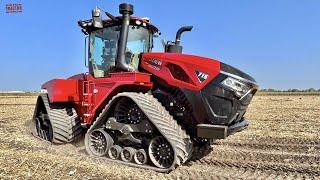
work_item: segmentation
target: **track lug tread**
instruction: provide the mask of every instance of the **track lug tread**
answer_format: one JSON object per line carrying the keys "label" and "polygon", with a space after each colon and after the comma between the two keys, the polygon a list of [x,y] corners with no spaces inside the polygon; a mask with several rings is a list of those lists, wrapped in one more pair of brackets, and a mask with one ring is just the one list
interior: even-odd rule
{"label": "track lug tread", "polygon": [[111,107],[115,99],[122,97],[126,97],[131,99],[135,102],[148,118],[156,127],[162,135],[166,138],[173,148],[175,153],[175,162],[171,167],[166,170],[172,170],[177,166],[184,163],[191,157],[193,149],[193,145],[189,135],[181,127],[173,118],[169,113],[161,104],[156,98],[149,94],[138,93],[130,92],[124,92],[118,94],[113,97],[101,112],[98,116],[96,120],[92,125],[88,131],[89,133],[100,126],[104,123],[103,121],[108,113],[109,108]]}
{"label": "track lug tread", "polygon": [[[61,144],[71,142],[77,138],[81,133],[82,129],[81,128],[80,121],[79,121],[77,113],[75,109],[71,107],[67,107],[64,105],[53,104],[49,102],[48,95],[49,94],[40,94],[41,97],[47,112],[52,128],[53,134],[53,138],[52,142],[56,144]],[[72,111],[72,115],[68,115],[68,112],[67,108],[70,108]],[[40,134],[41,138],[45,139],[45,138],[42,134],[42,138]]]}

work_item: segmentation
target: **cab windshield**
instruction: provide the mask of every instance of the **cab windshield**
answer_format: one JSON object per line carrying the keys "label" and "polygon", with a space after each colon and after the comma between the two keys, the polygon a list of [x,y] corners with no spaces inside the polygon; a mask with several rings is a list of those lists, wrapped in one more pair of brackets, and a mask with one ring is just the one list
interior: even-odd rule
{"label": "cab windshield", "polygon": [[[95,31],[90,34],[89,47],[89,71],[96,77],[104,77],[108,76],[109,72],[115,71],[115,63],[117,55],[118,39],[119,39],[121,26],[112,26],[99,30]],[[140,26],[136,26],[130,25],[129,28],[128,39],[126,47],[126,51],[125,55],[127,63],[131,64],[137,72],[139,63],[139,53],[150,52],[152,48],[152,39],[153,35],[151,31],[144,27]]]}

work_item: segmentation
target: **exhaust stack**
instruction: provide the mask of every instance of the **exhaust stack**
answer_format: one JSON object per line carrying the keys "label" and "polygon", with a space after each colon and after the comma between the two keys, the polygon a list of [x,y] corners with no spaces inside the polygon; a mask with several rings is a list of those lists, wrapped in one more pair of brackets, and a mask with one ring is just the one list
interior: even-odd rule
{"label": "exhaust stack", "polygon": [[185,26],[181,27],[178,31],[177,30],[175,42],[171,42],[171,44],[167,43],[165,46],[165,52],[174,53],[182,53],[183,46],[180,45],[181,39],[181,35],[183,32],[190,31],[192,30],[193,26]]}
{"label": "exhaust stack", "polygon": [[180,45],[180,40],[181,42],[180,38],[181,40],[181,35],[183,32],[190,31],[192,30],[193,26],[184,26],[182,27],[178,30],[176,34],[175,45]]}
{"label": "exhaust stack", "polygon": [[121,29],[120,34],[118,45],[117,56],[116,63],[116,67],[125,71],[134,71],[134,68],[130,65],[126,63],[125,57],[126,47],[128,36],[130,20],[130,15],[134,14],[133,13],[133,5],[124,3],[119,5],[119,11],[121,15],[122,13],[122,25]]}

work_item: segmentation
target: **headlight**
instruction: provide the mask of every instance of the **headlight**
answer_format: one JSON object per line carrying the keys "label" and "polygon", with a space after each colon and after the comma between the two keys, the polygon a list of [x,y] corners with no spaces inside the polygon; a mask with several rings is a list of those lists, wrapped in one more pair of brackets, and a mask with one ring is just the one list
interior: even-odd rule
{"label": "headlight", "polygon": [[241,97],[247,93],[250,89],[251,88],[247,86],[247,85],[236,79],[231,77],[229,77],[224,80],[223,80],[221,84],[225,87],[235,92],[236,96]]}

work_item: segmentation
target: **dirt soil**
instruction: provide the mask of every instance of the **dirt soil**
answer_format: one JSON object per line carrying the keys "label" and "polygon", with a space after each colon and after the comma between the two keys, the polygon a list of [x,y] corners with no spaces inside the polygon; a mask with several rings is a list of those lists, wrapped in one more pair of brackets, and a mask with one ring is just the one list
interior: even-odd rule
{"label": "dirt soil", "polygon": [[320,179],[320,96],[256,96],[250,106],[246,116],[251,121],[248,129],[222,140],[218,140],[207,153],[208,155],[200,159],[195,158],[168,174],[158,173],[153,171],[134,168],[88,157],[85,152],[82,138],[77,143],[62,145],[50,145],[31,136],[28,129],[35,105],[36,96],[0,96],[0,179],[118,179],[245,179]]}

